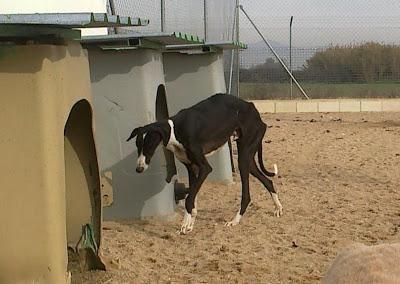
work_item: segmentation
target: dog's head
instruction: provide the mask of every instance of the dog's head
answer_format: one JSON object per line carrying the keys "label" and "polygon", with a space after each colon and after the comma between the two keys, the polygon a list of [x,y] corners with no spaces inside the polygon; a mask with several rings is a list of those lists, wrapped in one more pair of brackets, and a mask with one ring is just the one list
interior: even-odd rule
{"label": "dog's head", "polygon": [[166,125],[157,122],[141,127],[135,128],[132,132],[127,141],[129,141],[136,136],[136,143],[138,154],[138,158],[137,163],[136,172],[141,173],[145,171],[148,167],[156,149],[161,142],[162,141],[165,147],[167,144],[169,139],[168,132]]}

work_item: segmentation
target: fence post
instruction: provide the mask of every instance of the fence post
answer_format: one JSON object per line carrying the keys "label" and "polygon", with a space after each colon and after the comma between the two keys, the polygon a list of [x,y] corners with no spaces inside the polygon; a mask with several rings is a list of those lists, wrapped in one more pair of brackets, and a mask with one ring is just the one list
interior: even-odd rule
{"label": "fence post", "polygon": [[207,0],[203,0],[204,8],[203,6],[204,12],[203,10],[204,18],[204,37],[205,43],[208,39],[207,38]]}
{"label": "fence post", "polygon": [[[292,66],[292,32],[293,16],[291,16],[290,21],[290,33],[289,38],[290,36],[289,43],[289,50],[290,64],[289,62],[290,73],[293,73]],[[290,78],[290,98],[292,101],[293,97],[293,80],[294,79]]]}
{"label": "fence post", "polygon": [[161,26],[161,32],[165,32],[165,0],[160,0],[160,1],[161,21],[160,20]]}
{"label": "fence post", "polygon": [[[111,15],[115,15],[116,13],[115,8],[115,4],[113,0],[109,0],[108,3],[109,3],[110,11]],[[117,29],[115,26],[113,29],[115,34],[117,34]]]}
{"label": "fence post", "polygon": [[[239,91],[240,79],[240,50],[238,49],[236,49],[236,64],[237,72],[236,93],[237,97],[240,97]],[[236,0],[236,41],[238,42],[240,41],[239,21],[240,12],[239,9],[240,5],[239,0]]]}
{"label": "fence post", "polygon": [[264,36],[244,9],[242,5],[239,6],[239,7],[252,25],[256,31],[262,39],[269,49],[274,55],[281,65],[289,75],[292,79],[293,81],[304,96],[305,97],[308,99],[310,99],[308,95],[306,93],[293,75],[289,70],[285,63],[283,61],[275,51],[271,45]]}

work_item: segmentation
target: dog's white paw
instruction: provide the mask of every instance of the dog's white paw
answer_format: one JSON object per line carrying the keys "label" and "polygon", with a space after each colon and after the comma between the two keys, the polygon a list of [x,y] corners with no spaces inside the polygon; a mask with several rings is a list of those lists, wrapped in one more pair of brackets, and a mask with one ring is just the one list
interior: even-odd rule
{"label": "dog's white paw", "polygon": [[238,212],[232,221],[226,223],[225,226],[235,226],[239,224],[241,219],[242,215],[240,215],[240,212]]}
{"label": "dog's white paw", "polygon": [[194,222],[194,220],[192,220],[192,216],[185,210],[185,213],[184,218],[181,227],[181,229],[176,233],[185,235],[193,230]]}
{"label": "dog's white paw", "polygon": [[281,217],[283,213],[283,208],[280,202],[277,194],[276,193],[272,193],[271,195],[275,205],[275,209],[274,214],[276,217]]}
{"label": "dog's white paw", "polygon": [[189,233],[193,230],[193,227],[188,226],[184,226],[182,225],[180,230],[177,231],[177,234],[180,235],[185,235]]}
{"label": "dog's white paw", "polygon": [[239,224],[240,222],[234,220],[226,223],[225,222],[225,226],[230,227],[231,226],[235,226]]}
{"label": "dog's white paw", "polygon": [[283,214],[283,207],[281,206],[277,206],[274,212],[274,216],[278,217],[278,218],[282,216]]}

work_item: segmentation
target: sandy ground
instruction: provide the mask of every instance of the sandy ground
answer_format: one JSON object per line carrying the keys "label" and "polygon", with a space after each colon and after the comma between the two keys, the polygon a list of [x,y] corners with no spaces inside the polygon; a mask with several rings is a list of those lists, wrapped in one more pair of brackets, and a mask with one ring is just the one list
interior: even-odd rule
{"label": "sandy ground", "polygon": [[273,202],[260,183],[252,177],[250,186],[252,201],[240,225],[233,227],[225,227],[224,223],[232,218],[238,209],[240,194],[240,180],[236,175],[234,184],[228,186],[212,183],[205,183],[199,194],[199,214],[193,232],[185,236],[175,234],[181,224],[182,210],[178,210],[177,217],[171,221],[146,221],[127,223],[104,222],[104,254],[112,258],[119,259],[121,268],[103,272],[73,273],[73,283],[304,283],[318,283],[335,257],[339,249],[353,241],[371,244],[398,242],[400,235],[400,197],[399,193],[400,175],[400,113],[357,113],[351,114],[270,114],[262,116],[270,127],[264,140],[264,160],[270,169],[273,163],[277,163],[280,171],[279,177],[274,178],[284,209],[283,218],[273,217]]}

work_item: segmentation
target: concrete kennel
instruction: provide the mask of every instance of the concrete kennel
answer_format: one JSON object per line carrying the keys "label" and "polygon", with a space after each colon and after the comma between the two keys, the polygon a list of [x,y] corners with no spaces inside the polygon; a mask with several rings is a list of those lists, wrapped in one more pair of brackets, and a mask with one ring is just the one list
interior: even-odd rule
{"label": "concrete kennel", "polygon": [[[226,93],[226,88],[224,76],[223,53],[223,49],[236,49],[247,48],[242,43],[228,42],[208,43],[192,45],[168,46],[163,58],[167,93],[167,98],[170,115],[173,115],[183,108],[187,108],[216,93]],[[212,173],[208,176],[208,180],[219,181],[227,183],[232,182],[232,170],[228,145],[227,144],[211,156],[208,159],[213,169]],[[187,176],[185,167],[179,163],[178,170],[179,176]]]}
{"label": "concrete kennel", "polygon": [[175,209],[174,191],[176,170],[173,155],[162,147],[158,147],[147,171],[141,174],[135,172],[137,157],[137,151],[134,141],[126,142],[132,130],[137,127],[168,117],[168,105],[166,97],[162,52],[167,44],[200,43],[199,38],[180,34],[161,33],[155,34],[136,34],[132,33],[83,38],[82,43],[88,50],[89,56],[96,126],[95,137],[99,147],[99,162],[101,174],[108,180],[113,189],[104,210],[104,218],[108,220],[140,218],[155,216],[161,217],[173,214]]}
{"label": "concrete kennel", "polygon": [[[106,19],[100,20],[97,14],[34,15],[35,22],[31,22],[31,15],[0,15],[0,157],[0,185],[1,189],[0,208],[0,219],[2,226],[0,233],[0,283],[70,283],[72,277],[69,272],[67,247],[80,253],[82,266],[88,269],[106,269],[100,257],[102,213],[102,201],[96,149],[93,137],[93,124],[90,76],[87,54],[80,44],[70,39],[80,39],[80,32],[69,28],[96,25],[107,25],[111,23]],[[62,22],[62,18],[70,20]]]}

